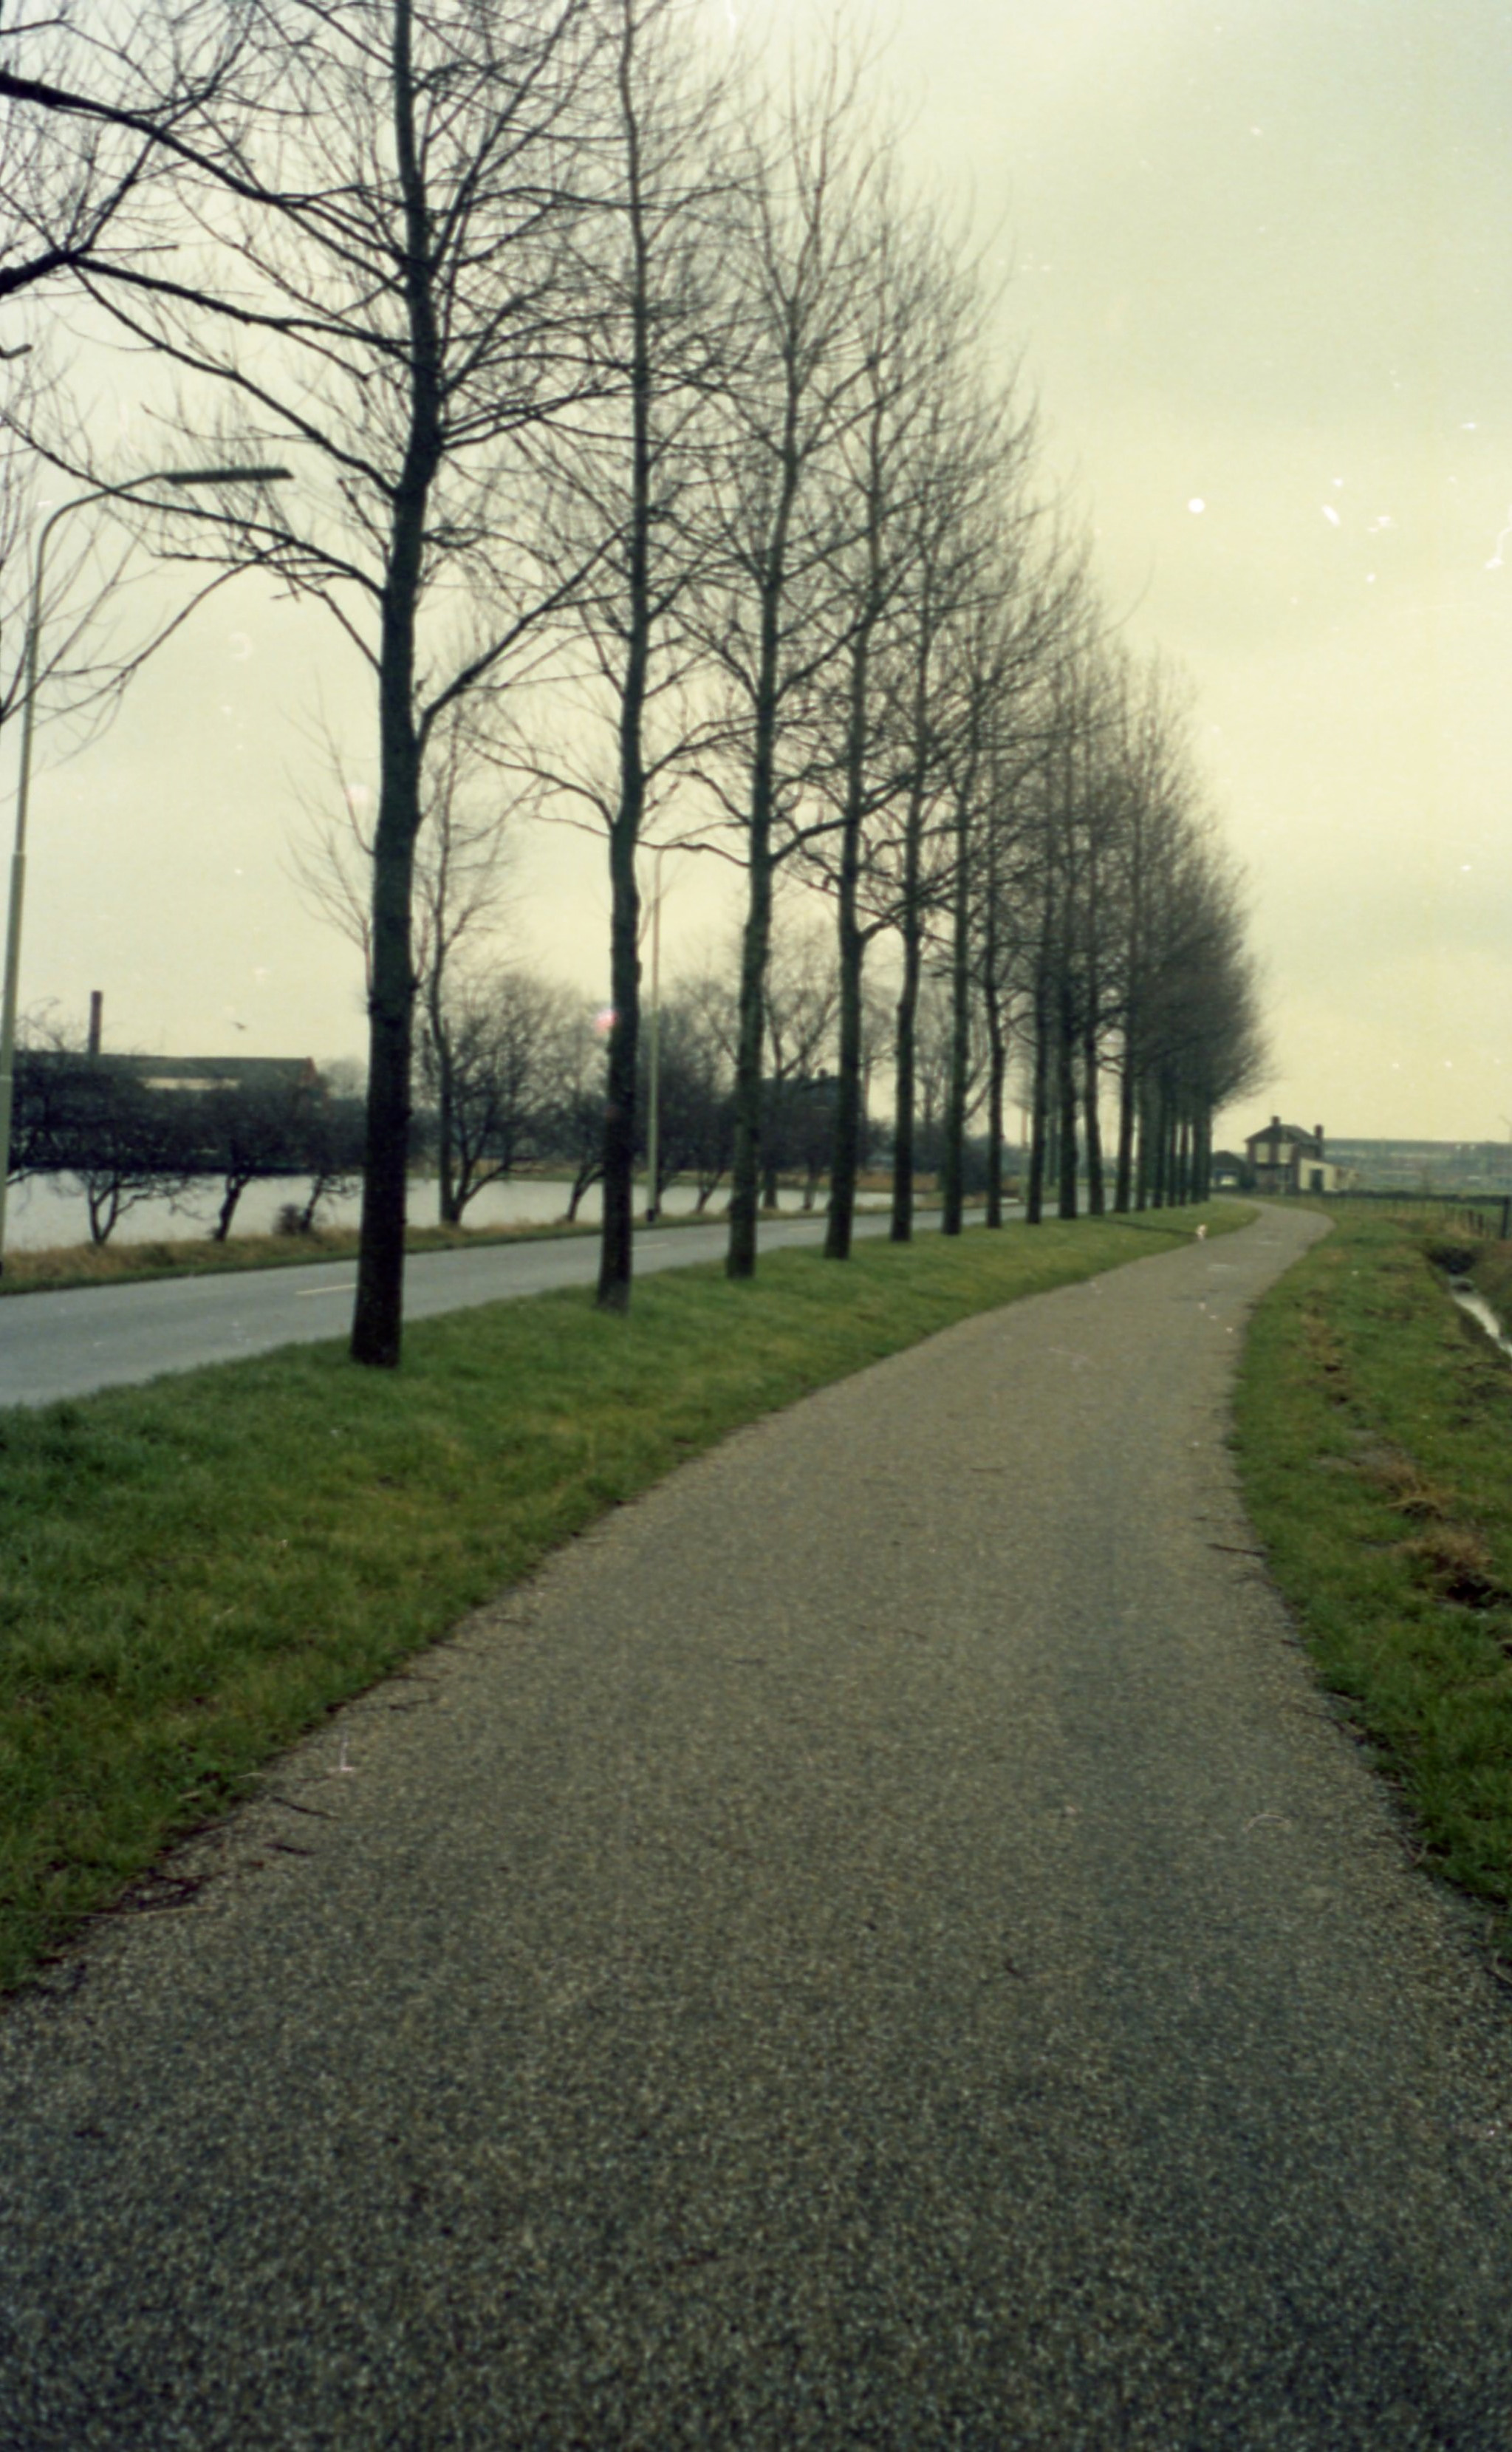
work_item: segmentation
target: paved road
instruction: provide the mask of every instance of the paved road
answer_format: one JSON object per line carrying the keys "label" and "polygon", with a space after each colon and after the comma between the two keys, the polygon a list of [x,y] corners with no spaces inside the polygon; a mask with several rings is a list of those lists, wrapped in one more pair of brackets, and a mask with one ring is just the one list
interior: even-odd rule
{"label": "paved road", "polygon": [[736,1437],[603,1525],[286,1759],[264,1798],[160,1884],[0,2025],[0,2441],[9,2452],[348,2447],[357,2452],[1033,2447],[1033,2452],[1505,2452],[1512,2440],[1512,2020],[1453,1912],[1406,1864],[1380,1788],[1325,1707],[1253,1555],[1223,1441],[1228,1374],[1247,1302],[1320,1224],[1274,1211],[1253,1227],[966,1324]]}
{"label": "paved road", "polygon": [[[0,1301],[0,1405],[43,1403],[300,1342],[311,1342],[347,1333],[355,1281],[352,1264],[324,1264],[14,1295]],[[412,1256],[406,1262],[405,1314],[411,1319],[597,1279],[598,1238],[580,1236]],[[722,1256],[728,1238],[724,1223],[638,1232],[634,1266],[642,1274]],[[762,1250],[822,1238],[823,1216],[795,1216],[761,1223]],[[863,1212],[854,1222],[857,1236],[886,1231],[887,1216]]]}

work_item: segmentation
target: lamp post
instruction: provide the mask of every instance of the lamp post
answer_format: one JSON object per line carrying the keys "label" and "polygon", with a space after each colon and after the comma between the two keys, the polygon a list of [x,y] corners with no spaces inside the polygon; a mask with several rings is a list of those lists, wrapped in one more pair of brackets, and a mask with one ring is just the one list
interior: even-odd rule
{"label": "lamp post", "polygon": [[25,643],[25,670],[15,828],[11,865],[3,989],[0,993],[0,1269],[4,1264],[7,1195],[13,1105],[14,1046],[32,741],[37,693],[42,599],[47,549],[52,530],[66,515],[93,502],[130,496],[141,486],[153,484],[185,488],[250,482],[269,484],[287,479],[291,472],[280,465],[152,471],[119,484],[96,487],[59,505],[44,523],[38,537]]}

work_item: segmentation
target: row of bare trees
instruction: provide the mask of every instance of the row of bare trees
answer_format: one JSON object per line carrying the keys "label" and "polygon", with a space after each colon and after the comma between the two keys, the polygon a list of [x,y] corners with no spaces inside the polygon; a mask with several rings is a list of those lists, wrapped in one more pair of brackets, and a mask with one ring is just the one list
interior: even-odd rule
{"label": "row of bare trees", "polygon": [[[460,1212],[500,1121],[473,1136],[460,1092],[467,1046],[498,1018],[456,945],[494,889],[489,833],[459,816],[459,780],[484,768],[499,806],[541,803],[601,833],[610,874],[610,1000],[602,1088],[600,1304],[628,1302],[643,1069],[638,855],[647,842],[697,841],[738,863],[745,892],[732,1050],[730,1274],[754,1272],[764,1158],[786,1059],[772,1032],[773,905],[785,877],[827,893],[835,919],[835,1051],[827,1102],[828,1254],[849,1255],[865,1119],[865,965],[879,939],[897,946],[893,1235],[912,1233],[920,985],[932,965],[948,979],[952,1031],[943,1174],[946,1230],[958,1231],[974,1071],[986,1086],[992,1214],[1001,1215],[1003,1086],[1014,1045],[1030,1052],[1032,1216],[1054,1155],[1062,1212],[1107,1199],[1099,1115],[1110,1086],[1120,1100],[1114,1205],[1200,1189],[1212,1112],[1253,1070],[1256,1028],[1234,886],[1204,817],[1169,685],[1123,661],[1039,481],[1032,414],[991,363],[983,286],[941,216],[904,189],[861,63],[836,39],[781,85],[708,49],[686,0],[188,0],[103,1],[86,34],[67,16],[0,21],[0,79],[23,166],[0,237],[0,295],[25,349],[28,302],[72,298],[88,330],[168,376],[180,445],[229,465],[288,465],[294,484],[224,488],[194,517],[150,503],[132,514],[153,545],[204,579],[253,564],[324,603],[373,676],[376,790],[339,899],[367,959],[369,1052],[362,1245],[351,1350],[364,1363],[398,1361],[410,1103],[423,1079],[442,1119],[443,1197]],[[25,410],[27,440],[88,484],[113,483],[89,435],[62,424],[43,392]]]}

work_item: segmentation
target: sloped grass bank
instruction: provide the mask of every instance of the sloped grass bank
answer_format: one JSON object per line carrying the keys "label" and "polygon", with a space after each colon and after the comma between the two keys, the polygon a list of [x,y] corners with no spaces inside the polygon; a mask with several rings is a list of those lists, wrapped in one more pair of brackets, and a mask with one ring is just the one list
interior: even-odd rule
{"label": "sloped grass bank", "polygon": [[1424,1861],[1485,1908],[1487,1937],[1498,1964],[1512,1948],[1512,1367],[1460,1315],[1427,1256],[1423,1236],[1382,1216],[1337,1211],[1335,1228],[1265,1296],[1250,1327],[1237,1390],[1237,1452],[1247,1500],[1274,1573],[1328,1686],[1341,1695],[1407,1809]]}
{"label": "sloped grass bank", "polygon": [[547,1551],[736,1427],[968,1315],[1188,1240],[1198,1221],[1222,1232],[1253,1213],[1221,1203],[1159,1217],[859,1244],[844,1268],[804,1250],[768,1256],[755,1285],[732,1286],[712,1267],[642,1280],[628,1318],[606,1318],[577,1290],[478,1309],[410,1326],[399,1374],[356,1371],[340,1345],[305,1347],[0,1419],[0,1981],[12,1985],[87,1914],[105,1908],[171,1839],[216,1817],[277,1750],[535,1565]]}

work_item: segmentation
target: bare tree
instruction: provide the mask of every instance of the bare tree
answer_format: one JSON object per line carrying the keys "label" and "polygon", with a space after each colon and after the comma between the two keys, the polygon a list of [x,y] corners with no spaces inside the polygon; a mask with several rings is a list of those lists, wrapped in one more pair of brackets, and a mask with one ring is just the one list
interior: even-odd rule
{"label": "bare tree", "polygon": [[854,297],[860,365],[854,416],[832,459],[832,564],[848,610],[841,649],[815,694],[815,794],[832,808],[832,823],[810,833],[805,856],[835,897],[841,1015],[826,1254],[842,1259],[850,1254],[862,1123],[860,1081],[863,966],[871,943],[896,927],[904,950],[896,1018],[893,1238],[905,1240],[913,1229],[913,1025],[926,939],[933,913],[950,895],[960,797],[952,799],[942,752],[967,611],[999,597],[1019,578],[1022,480],[1031,447],[1031,423],[1015,409],[1013,390],[988,386],[982,371],[982,297],[974,275],[935,220],[884,188],[875,201]]}
{"label": "bare tree", "polygon": [[[765,986],[766,1072],[762,1122],[763,1202],[769,1210],[776,1209],[778,1171],[798,1165],[805,1177],[806,1206],[811,1206],[817,1178],[832,1154],[820,1132],[833,1124],[833,1071],[840,989],[832,933],[819,922],[803,922],[779,908]],[[814,1086],[821,1073],[827,1081],[822,1097],[815,1099]]]}
{"label": "bare tree", "polygon": [[564,234],[582,210],[570,167],[575,111],[592,42],[583,0],[263,0],[246,15],[234,74],[176,128],[171,148],[173,251],[144,290],[85,265],[73,276],[127,341],[152,348],[184,378],[183,431],[298,461],[302,496],[224,528],[204,555],[266,561],[327,605],[368,664],[377,695],[380,791],[374,842],[366,1160],[352,1353],[363,1363],[399,1361],[414,997],[410,899],[426,744],[451,707],[485,680],[493,682],[577,574],[541,574],[526,532],[540,499],[523,481],[520,438],[583,388],[581,324],[568,280]]}
{"label": "bare tree", "polygon": [[648,1187],[648,1205],[659,1212],[663,1188],[680,1173],[694,1175],[697,1209],[701,1212],[730,1167],[733,1151],[733,1107],[727,1035],[712,1018],[707,999],[674,986],[662,1002],[658,1016],[657,1181]]}
{"label": "bare tree", "polygon": [[571,587],[575,642],[556,692],[562,712],[542,741],[539,707],[513,754],[551,793],[560,812],[603,834],[610,881],[610,979],[599,1307],[619,1311],[629,1305],[633,1264],[633,1177],[638,1130],[641,904],[636,862],[699,725],[690,688],[699,651],[686,621],[686,598],[706,551],[701,505],[717,403],[735,347],[730,294],[719,246],[719,202],[728,184],[725,95],[702,56],[690,0],[591,0],[599,49],[585,103],[584,190],[595,208],[577,223],[573,254],[594,378],[592,399],[536,437],[536,461],[554,505],[554,563]]}
{"label": "bare tree", "polygon": [[[435,1106],[441,1222],[460,1223],[454,1082],[459,1059],[450,1037],[461,1007],[453,992],[460,966],[477,973],[481,948],[499,936],[505,910],[513,812],[502,805],[504,790],[495,762],[481,753],[466,702],[452,704],[427,742],[422,787],[422,827],[416,845],[412,887],[412,959],[420,1014],[419,1067]],[[362,952],[365,987],[371,995],[374,834],[372,793],[360,780],[344,780],[342,757],[327,741],[327,761],[340,790],[341,815],[317,811],[312,833],[290,843],[291,867],[308,907],[337,927]]]}
{"label": "bare tree", "polygon": [[579,1012],[573,993],[524,969],[506,969],[452,986],[441,1015],[441,1030],[425,1041],[430,1067],[428,1086],[437,1087],[436,1050],[446,1049],[450,1146],[446,1224],[460,1224],[468,1204],[489,1184],[506,1178],[524,1158],[542,1156],[549,1150],[553,1119],[560,1111],[565,1068],[569,1067]]}
{"label": "bare tree", "polygon": [[200,1156],[198,1123],[191,1100],[147,1087],[130,1062],[91,1053],[82,1033],[48,1012],[32,1017],[23,1061],[23,1172],[71,1175],[86,1200],[91,1242],[105,1244],[124,1216],[149,1198],[181,1198],[196,1171]]}
{"label": "bare tree", "polygon": [[566,1217],[572,1223],[588,1190],[601,1179],[604,1145],[604,1081],[603,1033],[599,1017],[579,1005],[565,1022],[558,1043],[557,1095],[540,1121],[542,1154],[570,1167],[571,1182]]}
{"label": "bare tree", "polygon": [[727,248],[738,316],[750,351],[727,402],[729,436],[714,493],[712,564],[699,613],[704,640],[718,677],[723,711],[722,755],[702,769],[738,840],[748,880],[738,997],[735,1148],[727,1273],[739,1279],[755,1273],[759,1189],[765,992],[776,874],[803,838],[801,807],[813,762],[802,722],[818,674],[838,651],[849,616],[834,564],[833,501],[825,498],[823,472],[857,407],[856,280],[864,258],[863,209],[879,150],[859,111],[855,73],[833,49],[813,88],[779,111],[754,111],[732,199]]}
{"label": "bare tree", "polygon": [[[984,916],[994,932],[1013,931],[1003,903],[1005,838],[1011,820],[1002,797],[1019,794],[1031,776],[1044,785],[1046,766],[1060,739],[1053,725],[1054,680],[1069,641],[1086,624],[1090,601],[1079,561],[1068,559],[1035,505],[1006,486],[995,535],[986,540],[974,589],[961,598],[947,630],[945,707],[939,729],[949,859],[948,951],[952,990],[953,1053],[941,1162],[942,1231],[961,1231],[967,1094],[975,1012],[977,930]],[[1003,1066],[1000,944],[994,941],[986,963],[987,1026],[995,1076],[990,1118],[990,1204],[1000,1223],[1001,1118]],[[1090,1128],[1095,1145],[1095,1098]]]}
{"label": "bare tree", "polygon": [[275,1082],[215,1088],[196,1101],[194,1163],[196,1173],[214,1174],[222,1186],[210,1239],[226,1242],[243,1195],[253,1184],[304,1171],[311,1122],[322,1094],[314,1080],[297,1085]]}
{"label": "bare tree", "polygon": [[226,97],[244,58],[246,11],[192,0],[147,9],[85,10],[10,0],[0,10],[0,81],[6,172],[0,202],[0,300],[52,289],[80,273],[145,287],[154,277],[153,250],[173,206],[168,188],[176,149],[217,97]]}

